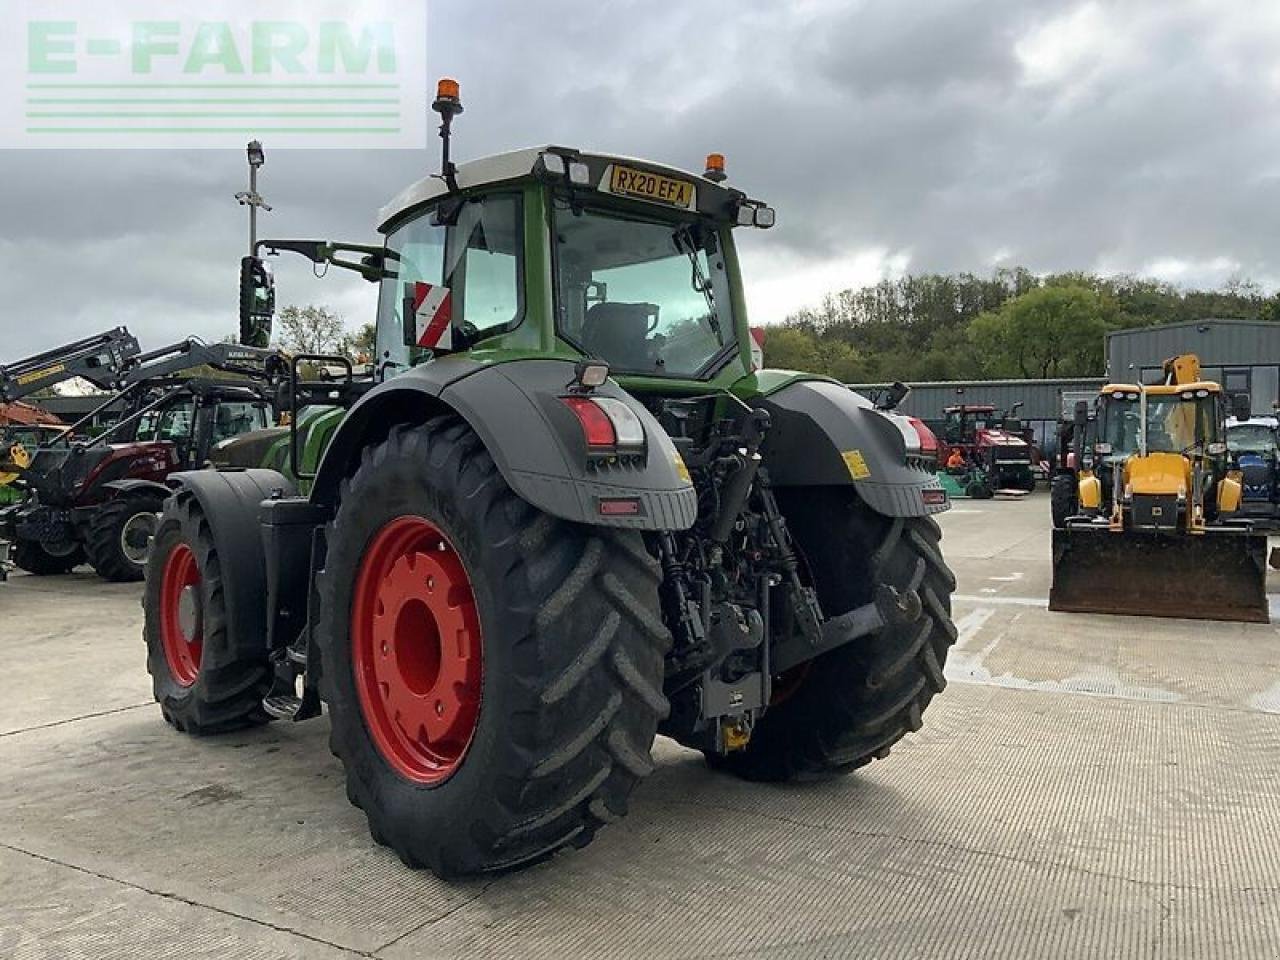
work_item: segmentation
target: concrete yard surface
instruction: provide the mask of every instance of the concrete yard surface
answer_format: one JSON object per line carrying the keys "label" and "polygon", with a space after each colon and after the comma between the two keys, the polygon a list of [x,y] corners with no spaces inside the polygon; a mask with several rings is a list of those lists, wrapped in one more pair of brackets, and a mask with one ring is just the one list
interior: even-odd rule
{"label": "concrete yard surface", "polygon": [[[522,872],[449,885],[405,866],[370,839],[362,813],[348,804],[324,719],[196,741],[162,723],[142,656],[140,586],[105,584],[86,571],[55,579],[14,575],[0,596],[0,958],[325,958],[570,957],[1271,958],[1280,956],[1280,628],[1268,626],[1050,613],[1046,608],[1050,569],[1047,497],[1017,501],[963,501],[942,518],[945,552],[960,581],[953,607],[960,637],[946,668],[950,683],[925,714],[924,727],[871,766],[839,781],[784,786],[751,785],[709,771],[700,756],[659,739],[656,772],[633,797],[631,814],[588,846]],[[1268,583],[1276,610],[1280,572]]]}

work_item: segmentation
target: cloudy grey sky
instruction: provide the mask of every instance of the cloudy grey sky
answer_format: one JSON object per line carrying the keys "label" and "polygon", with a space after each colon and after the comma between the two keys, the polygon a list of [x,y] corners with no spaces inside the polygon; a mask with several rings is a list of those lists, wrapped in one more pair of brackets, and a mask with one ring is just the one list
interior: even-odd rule
{"label": "cloudy grey sky", "polygon": [[[710,149],[727,153],[732,182],[777,207],[779,227],[743,237],[753,322],[771,322],[831,291],[906,271],[988,271],[999,265],[1141,273],[1187,284],[1218,284],[1233,274],[1280,285],[1280,49],[1280,5],[1242,0],[835,0],[654,2],[557,0],[430,0],[428,69],[460,78],[467,110],[455,127],[460,158],[546,141],[622,153],[696,169]],[[123,322],[151,346],[191,333],[218,338],[235,328],[235,274],[244,243],[244,217],[231,198],[244,182],[240,152],[1,151],[0,268],[2,360]],[[401,187],[436,168],[437,151],[275,151],[269,150],[262,190],[274,205],[265,234],[374,240],[374,213]],[[340,276],[314,280],[305,264],[280,262],[280,302],[332,304],[354,325],[372,317],[372,287]]]}

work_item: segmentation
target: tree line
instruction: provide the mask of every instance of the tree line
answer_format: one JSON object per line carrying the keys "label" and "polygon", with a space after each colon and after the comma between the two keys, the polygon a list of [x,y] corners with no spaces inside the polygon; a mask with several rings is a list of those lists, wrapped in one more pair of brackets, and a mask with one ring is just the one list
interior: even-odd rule
{"label": "tree line", "polygon": [[823,373],[847,382],[866,382],[1103,376],[1105,334],[1112,330],[1210,318],[1280,321],[1280,295],[1267,295],[1253,282],[1236,279],[1215,290],[1185,289],[1166,282],[1129,276],[1105,277],[1079,272],[1038,276],[1023,268],[999,269],[987,278],[968,273],[910,275],[828,295],[818,307],[801,310],[767,330],[764,348],[766,366]]}

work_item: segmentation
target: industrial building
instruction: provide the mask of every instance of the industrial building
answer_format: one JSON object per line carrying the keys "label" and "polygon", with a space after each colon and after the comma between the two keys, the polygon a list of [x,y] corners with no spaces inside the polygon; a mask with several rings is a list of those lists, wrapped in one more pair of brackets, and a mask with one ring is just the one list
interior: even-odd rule
{"label": "industrial building", "polygon": [[[1113,331],[1106,336],[1107,377],[1100,378],[946,381],[909,383],[911,392],[898,409],[924,421],[937,431],[941,425],[944,407],[958,404],[991,405],[999,411],[1011,411],[1015,403],[1023,403],[1018,413],[1046,454],[1055,448],[1056,425],[1063,410],[1070,410],[1075,400],[1096,393],[1105,382],[1159,382],[1165,359],[1185,352],[1199,355],[1204,378],[1220,383],[1228,394],[1248,393],[1254,415],[1273,414],[1280,403],[1280,323],[1223,319],[1203,320]],[[888,386],[883,383],[850,384],[851,388],[873,398]]]}
{"label": "industrial building", "polygon": [[[912,391],[897,409],[902,413],[919,418],[937,432],[941,430],[944,408],[953,405],[992,405],[999,411],[1011,412],[1015,404],[1022,403],[1017,414],[1025,425],[1033,430],[1036,442],[1047,454],[1055,448],[1057,425],[1063,409],[1064,395],[1068,398],[1068,410],[1076,399],[1096,394],[1106,381],[1102,378],[1065,378],[1056,380],[1039,380],[1035,379],[948,381],[909,383]],[[888,385],[874,384],[850,384],[852,389],[874,399]]]}
{"label": "industrial building", "polygon": [[1204,379],[1219,382],[1227,394],[1248,393],[1254,415],[1273,414],[1280,399],[1280,323],[1219,319],[1205,320],[1119,330],[1106,335],[1107,375],[1111,381],[1155,383],[1160,377],[1162,363],[1166,358],[1183,353],[1196,353],[1200,358]]}

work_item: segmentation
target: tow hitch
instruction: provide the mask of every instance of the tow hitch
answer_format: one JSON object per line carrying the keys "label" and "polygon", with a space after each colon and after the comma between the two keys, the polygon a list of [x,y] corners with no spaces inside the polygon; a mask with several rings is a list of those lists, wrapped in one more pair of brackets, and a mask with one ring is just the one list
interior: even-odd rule
{"label": "tow hitch", "polygon": [[918,593],[913,590],[900,592],[888,585],[880,585],[873,601],[821,623],[820,641],[815,644],[808,643],[801,637],[794,637],[787,643],[777,647],[770,666],[772,672],[777,675],[805,661],[811,660],[824,653],[878,631],[889,625],[903,625],[913,623],[922,615],[922,604]]}

